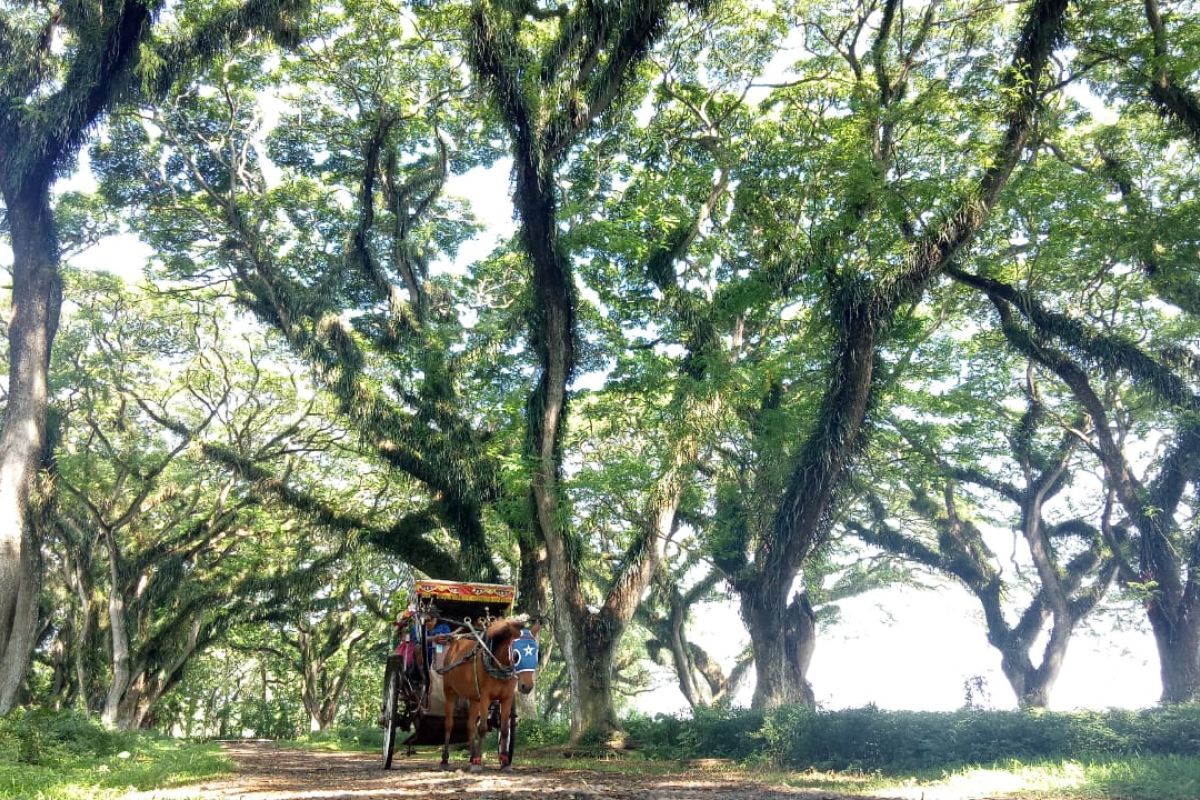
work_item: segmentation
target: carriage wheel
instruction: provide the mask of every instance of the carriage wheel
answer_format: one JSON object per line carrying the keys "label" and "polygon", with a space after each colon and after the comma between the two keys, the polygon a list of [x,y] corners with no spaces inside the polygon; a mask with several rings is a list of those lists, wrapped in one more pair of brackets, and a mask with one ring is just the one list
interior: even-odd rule
{"label": "carriage wheel", "polygon": [[383,749],[383,770],[391,769],[393,759],[397,724],[397,702],[399,697],[400,681],[400,670],[393,665],[389,665],[385,673],[384,688],[384,726]]}

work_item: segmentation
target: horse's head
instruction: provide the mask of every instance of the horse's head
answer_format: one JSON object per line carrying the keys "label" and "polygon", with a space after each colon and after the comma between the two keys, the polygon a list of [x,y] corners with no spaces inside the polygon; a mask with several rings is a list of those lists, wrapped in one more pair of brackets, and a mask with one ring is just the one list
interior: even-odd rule
{"label": "horse's head", "polygon": [[514,671],[518,682],[518,688],[522,694],[528,694],[533,691],[535,674],[539,664],[539,645],[534,633],[516,620],[501,620],[490,627],[487,632],[494,652],[500,662]]}

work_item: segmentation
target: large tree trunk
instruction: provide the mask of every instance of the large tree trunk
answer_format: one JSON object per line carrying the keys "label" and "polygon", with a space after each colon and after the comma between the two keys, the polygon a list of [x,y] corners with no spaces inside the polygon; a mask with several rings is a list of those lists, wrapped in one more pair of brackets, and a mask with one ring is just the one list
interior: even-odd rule
{"label": "large tree trunk", "polygon": [[[1041,663],[1037,666],[1033,665],[1027,650],[1023,650],[1019,684],[1015,680],[1015,669],[1012,675],[1005,669],[1006,674],[1014,690],[1020,708],[1046,708],[1049,704],[1050,693],[1060,673],[1069,643],[1074,620],[1061,620],[1056,618],[1050,635],[1043,651]],[[1003,660],[1008,661],[1008,654]]]}
{"label": "large tree trunk", "polygon": [[749,629],[754,656],[757,680],[751,707],[761,709],[800,704],[815,707],[815,696],[806,676],[815,646],[815,615],[805,592],[797,595],[788,604],[775,588],[764,584],[760,590],[742,590],[741,595],[743,617]]}
{"label": "large tree trunk", "polygon": [[1026,643],[1015,641],[1001,645],[993,643],[1000,651],[1002,671],[1014,694],[1020,708],[1044,708],[1048,705],[1050,689],[1058,670],[1052,676],[1034,667],[1028,652]]}
{"label": "large tree trunk", "polygon": [[1188,703],[1200,699],[1200,620],[1194,615],[1170,615],[1159,602],[1152,602],[1147,610],[1159,654],[1162,685],[1162,702],[1167,703]]}
{"label": "large tree trunk", "polygon": [[122,707],[126,705],[125,697],[132,688],[131,658],[125,599],[122,593],[123,586],[118,552],[112,531],[106,530],[104,535],[109,551],[110,573],[110,588],[108,606],[109,614],[112,676],[101,718],[102,723],[110,727],[124,727],[123,722],[127,722],[128,713],[122,714]]}
{"label": "large tree trunk", "polygon": [[[998,577],[994,576],[984,584],[969,587],[983,608],[988,641],[1001,655],[1001,669],[1012,690],[1020,708],[1044,708],[1048,705],[1050,690],[1059,673],[1069,638],[1069,628],[1066,637],[1052,633],[1047,642],[1043,663],[1039,668],[1034,666],[1030,653],[1033,640],[1050,614],[1043,604],[1036,602],[1027,609],[1015,627],[1009,624],[1004,614],[1002,600],[1003,587]],[[1056,618],[1054,625],[1060,626]]]}
{"label": "large tree trunk", "polygon": [[57,329],[62,295],[57,238],[49,200],[49,175],[5,196],[13,253],[12,317],[9,326],[10,362],[8,401],[0,441],[0,715],[13,708],[33,650],[41,576],[39,546],[29,520],[29,501],[34,478],[46,444],[47,375],[52,342]]}
{"label": "large tree trunk", "polygon": [[622,631],[613,631],[602,616],[590,616],[576,635],[577,648],[571,660],[576,665],[577,675],[571,686],[573,698],[572,728],[573,740],[594,739],[606,744],[619,730],[614,703],[612,672],[613,658]]}

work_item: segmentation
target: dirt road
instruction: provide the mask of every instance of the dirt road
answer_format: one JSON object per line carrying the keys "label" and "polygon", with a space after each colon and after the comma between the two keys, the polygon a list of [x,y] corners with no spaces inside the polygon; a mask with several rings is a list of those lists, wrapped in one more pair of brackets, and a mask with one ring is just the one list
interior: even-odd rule
{"label": "dirt road", "polygon": [[430,761],[406,761],[398,757],[393,771],[381,771],[375,755],[304,751],[278,747],[268,743],[237,743],[224,746],[238,766],[235,775],[207,783],[126,795],[122,800],[401,800],[693,800],[845,800],[843,796],[821,791],[779,789],[701,769],[673,775],[629,774],[516,766],[511,772],[501,773],[494,763],[479,774],[460,770],[465,764],[458,760],[459,769],[443,773]]}

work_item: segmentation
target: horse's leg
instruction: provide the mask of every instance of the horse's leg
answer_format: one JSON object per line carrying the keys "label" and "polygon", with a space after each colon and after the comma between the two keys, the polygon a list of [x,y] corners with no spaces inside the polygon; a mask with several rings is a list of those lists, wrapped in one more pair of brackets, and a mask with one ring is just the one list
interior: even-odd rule
{"label": "horse's leg", "polygon": [[442,750],[440,768],[449,769],[449,748],[454,722],[454,711],[456,704],[456,698],[453,692],[446,683],[443,683],[443,691],[445,700],[444,709],[444,742]]}
{"label": "horse's leg", "polygon": [[468,719],[468,731],[471,743],[471,756],[470,760],[472,773],[482,770],[482,741],[483,735],[482,712],[484,700],[471,701]]}
{"label": "horse's leg", "polygon": [[498,747],[501,770],[507,770],[511,768],[512,737],[514,733],[511,726],[512,712],[515,697],[510,693],[507,697],[500,699],[500,728],[498,736]]}

